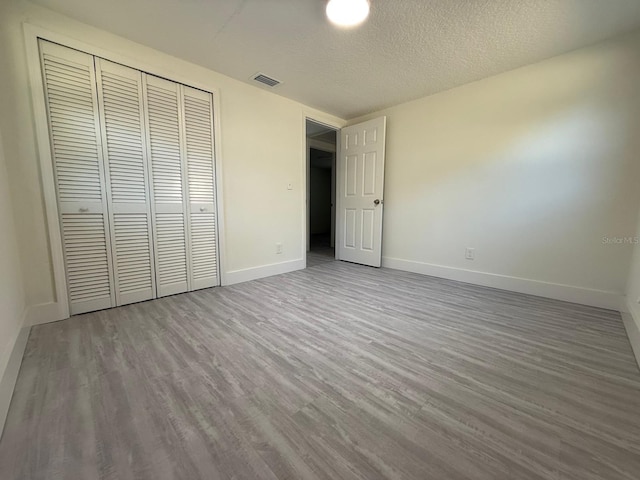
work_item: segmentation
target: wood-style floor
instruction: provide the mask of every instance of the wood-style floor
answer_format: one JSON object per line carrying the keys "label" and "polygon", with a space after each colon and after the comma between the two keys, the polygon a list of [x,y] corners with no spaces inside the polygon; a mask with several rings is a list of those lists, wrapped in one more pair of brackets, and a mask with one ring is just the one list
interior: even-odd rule
{"label": "wood-style floor", "polygon": [[328,247],[317,247],[311,249],[313,250],[307,252],[307,267],[310,268],[320,265],[324,263],[331,262],[335,260],[335,249]]}
{"label": "wood-style floor", "polygon": [[328,261],[306,270],[234,286],[196,292],[81,316],[32,329],[0,449],[0,479],[189,479],[464,479],[509,480],[542,479],[640,479],[640,375],[618,313],[394,271]]}

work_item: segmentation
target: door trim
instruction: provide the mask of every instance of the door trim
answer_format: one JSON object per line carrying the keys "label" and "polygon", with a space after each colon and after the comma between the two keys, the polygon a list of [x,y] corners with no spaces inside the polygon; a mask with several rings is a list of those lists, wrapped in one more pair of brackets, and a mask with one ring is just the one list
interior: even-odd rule
{"label": "door trim", "polygon": [[221,285],[227,285],[224,263],[226,256],[226,247],[224,223],[223,188],[223,166],[220,121],[220,93],[217,86],[197,81],[176,73],[172,69],[155,65],[150,65],[141,60],[131,58],[29,23],[23,23],[23,30],[36,138],[36,147],[39,159],[40,172],[51,261],[53,272],[55,302],[56,308],[50,311],[57,314],[48,321],[56,321],[69,318],[70,314],[61,230],[58,218],[58,210],[53,168],[53,160],[50,144],[49,131],[38,43],[38,39],[45,40],[117,63],[188,86],[211,93],[213,97],[214,155],[214,169],[215,173],[218,240],[218,266]]}

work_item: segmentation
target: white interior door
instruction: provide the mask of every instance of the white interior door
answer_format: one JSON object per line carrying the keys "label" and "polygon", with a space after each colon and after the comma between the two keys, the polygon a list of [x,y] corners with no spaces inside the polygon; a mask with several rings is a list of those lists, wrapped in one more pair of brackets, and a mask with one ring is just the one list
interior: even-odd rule
{"label": "white interior door", "polygon": [[338,169],[338,232],[337,253],[338,259],[380,268],[382,249],[382,232],[386,117],[382,117],[341,129],[341,141],[337,165]]}
{"label": "white interior door", "polygon": [[40,40],[40,49],[56,187],[63,245],[70,311],[73,315],[115,306],[115,300],[107,201],[98,115],[98,107],[93,56]]}
{"label": "white interior door", "polygon": [[98,94],[101,116],[102,137],[105,162],[113,257],[116,304],[123,305],[155,298],[155,279],[147,156],[142,88],[142,72],[96,57]]}

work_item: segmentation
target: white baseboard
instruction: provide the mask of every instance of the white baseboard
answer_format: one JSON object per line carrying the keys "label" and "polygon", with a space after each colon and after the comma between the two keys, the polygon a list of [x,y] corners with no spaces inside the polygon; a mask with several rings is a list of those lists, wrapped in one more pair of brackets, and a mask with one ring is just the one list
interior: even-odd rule
{"label": "white baseboard", "polygon": [[627,305],[629,313],[622,313],[622,316],[629,339],[639,367],[640,367],[640,304],[636,303],[629,299]]}
{"label": "white baseboard", "polygon": [[227,286],[276,275],[287,273],[306,268],[306,263],[304,259],[295,260],[246,269],[227,272],[224,276],[225,283],[222,285]]}
{"label": "white baseboard", "polygon": [[527,279],[456,268],[388,257],[382,257],[382,266],[389,268],[416,273],[510,291],[586,305],[619,311],[624,309],[624,295],[615,292],[591,289],[560,284],[550,283]]}
{"label": "white baseboard", "polygon": [[6,367],[0,381],[0,438],[1,438],[14,389],[29,335],[31,326],[24,326],[18,333],[13,344]]}
{"label": "white baseboard", "polygon": [[[280,263],[227,272],[223,277],[223,286],[226,286],[294,271],[306,268],[306,264],[304,259],[299,259]],[[31,326],[53,322],[68,318],[68,314],[64,311],[64,306],[58,301],[30,306],[27,308],[24,325]]]}
{"label": "white baseboard", "polygon": [[47,303],[34,305],[27,307],[24,326],[31,326],[53,322],[68,318],[68,315],[63,311],[63,306],[58,302]]}

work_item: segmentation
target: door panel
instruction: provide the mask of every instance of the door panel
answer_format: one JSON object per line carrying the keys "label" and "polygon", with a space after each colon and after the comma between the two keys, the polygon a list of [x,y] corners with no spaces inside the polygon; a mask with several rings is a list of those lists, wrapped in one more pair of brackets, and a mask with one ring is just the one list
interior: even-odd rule
{"label": "door panel", "polygon": [[155,297],[152,284],[153,272],[153,266],[150,260],[151,254],[149,239],[149,217],[146,212],[138,213],[114,213],[113,221],[114,242],[116,247],[115,264],[117,274],[118,286],[116,293],[120,305],[146,300]]}
{"label": "door panel", "polygon": [[342,227],[336,244],[338,259],[377,267],[381,266],[384,173],[386,116],[342,129],[340,150],[338,160],[338,225]]}
{"label": "door panel", "polygon": [[148,128],[147,141],[149,146],[152,193],[152,209],[154,220],[154,235],[157,291],[159,297],[190,291],[188,243],[186,165],[183,159],[181,146],[184,142],[182,131],[183,119],[179,84],[149,75],[144,75],[146,108]]}
{"label": "door panel", "polygon": [[103,149],[105,158],[114,268],[114,278],[117,306],[150,299],[156,297],[151,223],[147,157],[145,141],[145,126],[142,96],[142,75],[140,71],[97,58],[96,63],[99,105],[101,110]]}
{"label": "door panel", "polygon": [[190,231],[191,241],[192,265],[192,281],[193,289],[197,289],[210,287],[218,285],[217,275],[216,232],[215,216],[213,213],[201,212],[198,207],[198,211],[192,212],[191,217],[191,227]]}
{"label": "door panel", "polygon": [[115,299],[105,184],[98,115],[98,107],[93,56],[44,41],[39,41],[40,49],[57,194],[69,297],[70,314],[78,314],[115,306]]}
{"label": "door panel", "polygon": [[63,212],[61,216],[62,229],[64,233],[65,254],[69,297],[71,309],[71,314],[77,314],[113,306],[111,270],[109,260],[107,238],[105,227],[104,215],[99,212],[82,214]]}
{"label": "door panel", "polygon": [[188,291],[188,273],[186,247],[187,247],[185,225],[185,217],[183,213],[165,213],[155,213],[155,228],[156,254],[157,262],[156,267],[159,297],[180,293]]}
{"label": "door panel", "polygon": [[185,153],[188,177],[189,220],[191,275],[191,289],[205,288],[219,285],[217,258],[217,245],[214,158],[212,96],[208,93],[182,85],[184,112],[184,121]]}

